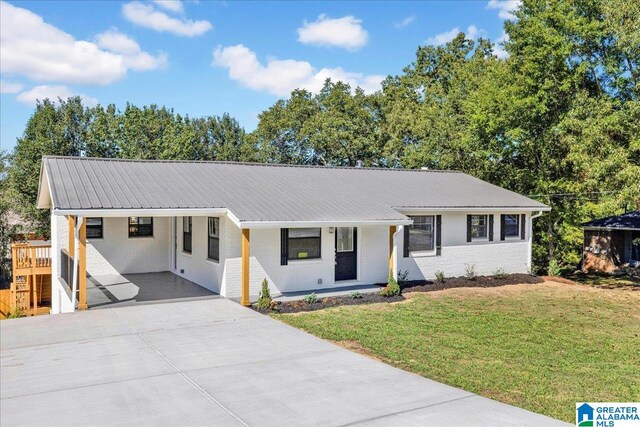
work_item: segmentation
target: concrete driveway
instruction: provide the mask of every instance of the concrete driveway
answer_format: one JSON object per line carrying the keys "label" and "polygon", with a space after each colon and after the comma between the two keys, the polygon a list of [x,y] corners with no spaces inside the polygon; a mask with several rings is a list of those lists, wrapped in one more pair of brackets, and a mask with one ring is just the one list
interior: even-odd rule
{"label": "concrete driveway", "polygon": [[123,307],[53,316],[0,321],[0,426],[34,425],[62,426],[77,425],[169,425],[184,426],[207,425],[417,425],[450,426],[540,426],[566,425],[555,420],[420,377],[338,347],[224,299]]}

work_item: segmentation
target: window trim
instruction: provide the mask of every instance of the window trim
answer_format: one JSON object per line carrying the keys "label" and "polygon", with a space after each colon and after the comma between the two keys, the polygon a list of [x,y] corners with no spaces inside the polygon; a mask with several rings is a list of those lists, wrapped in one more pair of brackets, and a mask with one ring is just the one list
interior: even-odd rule
{"label": "window trim", "polygon": [[[215,263],[219,263],[220,259],[220,224],[219,217],[207,217],[207,260]],[[211,254],[211,240],[213,239],[217,241],[218,249],[218,257],[217,259],[210,256]],[[215,236],[211,236],[209,224],[210,220],[214,221],[215,232],[216,230]]]}
{"label": "window trim", "polygon": [[[471,236],[471,241],[474,242],[486,242],[490,241],[489,236],[490,231],[489,228],[489,214],[471,214],[471,228],[470,232]],[[474,237],[473,234],[473,217],[483,217],[485,218],[485,222],[484,226],[486,234],[485,236],[479,237]]]}
{"label": "window trim", "polygon": [[[409,247],[408,253],[410,257],[418,257],[435,256],[437,253],[437,217],[434,213],[434,215],[420,215],[408,216],[412,219],[422,217],[432,217],[432,250],[411,251]],[[409,231],[415,224],[410,224],[412,225],[404,226],[409,228]],[[409,237],[406,243],[408,246],[410,242],[410,237]],[[410,236],[410,230],[408,235]]]}
{"label": "window trim", "polygon": [[[87,237],[85,238],[92,240],[97,240],[104,239],[104,218],[102,217],[88,217],[85,219],[86,223]],[[92,220],[96,220],[96,219],[100,220],[99,231],[100,229],[100,235],[96,237],[89,237],[88,235],[88,231],[91,227],[93,229],[99,227],[95,225],[89,225],[87,221],[91,219]]]}
{"label": "window trim", "polygon": [[[190,216],[184,216],[182,223],[182,253],[191,255],[193,252],[193,237],[192,228],[193,230],[192,217]],[[188,251],[185,247],[185,243],[187,239],[188,235],[189,245],[190,247]],[[190,231],[185,231],[185,225],[188,224],[188,230]]]}
{"label": "window trim", "polygon": [[[287,261],[290,262],[304,261],[313,260],[322,260],[322,227],[294,227],[287,229]],[[318,239],[318,257],[310,257],[300,258],[296,257],[294,258],[289,256],[290,244],[291,240],[297,240],[301,239]],[[309,229],[315,229],[319,230],[319,235],[316,237],[291,237],[290,230],[303,229],[301,230]]]}
{"label": "window trim", "polygon": [[[154,217],[150,216],[149,217],[141,216],[137,216],[131,217],[132,216],[128,217],[128,237],[131,238],[154,238]],[[139,231],[139,218],[150,218],[151,220],[150,224],[149,224],[151,231],[150,235],[146,235],[132,234],[131,229],[132,226],[136,227]],[[138,223],[134,224],[131,223],[131,218],[136,218],[138,219]]]}
{"label": "window trim", "polygon": [[[504,236],[504,240],[522,240],[521,237],[521,215],[519,214],[504,214],[504,220],[501,226],[505,226],[505,230],[501,232]],[[506,234],[506,218],[507,216],[511,216],[516,218],[516,234],[510,236]]]}

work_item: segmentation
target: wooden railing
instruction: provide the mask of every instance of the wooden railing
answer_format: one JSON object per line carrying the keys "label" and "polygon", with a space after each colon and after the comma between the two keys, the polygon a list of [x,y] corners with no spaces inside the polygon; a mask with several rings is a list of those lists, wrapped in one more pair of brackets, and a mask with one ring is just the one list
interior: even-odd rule
{"label": "wooden railing", "polygon": [[12,263],[12,281],[10,290],[1,292],[0,297],[0,316],[7,317],[12,314],[29,315],[48,314],[50,310],[51,294],[51,246],[49,242],[41,241],[32,241],[24,243],[15,243],[11,245]]}
{"label": "wooden railing", "polygon": [[11,245],[12,257],[13,277],[22,275],[39,274],[51,274],[51,245],[47,242],[31,242],[27,243],[15,243]]}

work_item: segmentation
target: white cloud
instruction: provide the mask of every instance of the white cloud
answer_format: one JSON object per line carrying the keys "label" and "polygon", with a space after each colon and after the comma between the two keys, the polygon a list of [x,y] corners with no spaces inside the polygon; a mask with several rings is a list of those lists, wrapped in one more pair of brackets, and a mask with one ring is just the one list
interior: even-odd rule
{"label": "white cloud", "polygon": [[241,44],[227,47],[217,47],[213,52],[213,65],[227,69],[230,78],[249,88],[270,93],[279,96],[286,96],[293,90],[297,88],[306,89],[316,94],[323,86],[325,79],[330,78],[334,81],[341,81],[350,84],[352,88],[359,86],[368,93],[373,92],[380,89],[380,84],[385,77],[381,75],[365,75],[361,73],[349,72],[340,67],[316,69],[307,61],[269,59],[266,65],[261,64],[253,51]]}
{"label": "white cloud", "polygon": [[[124,77],[129,69],[154,69],[152,63],[145,66],[133,65],[129,58],[121,53],[101,49],[96,43],[80,40],[76,40],[69,34],[47,23],[39,16],[26,9],[17,7],[3,1],[0,4],[0,46],[0,73],[22,75],[36,81],[99,85],[110,84]],[[166,55],[164,60],[158,60],[157,66],[166,61]],[[141,51],[139,53],[154,58]]]}
{"label": "white cloud", "polygon": [[0,93],[3,94],[12,94],[17,93],[21,91],[23,86],[22,84],[10,82],[5,80],[0,80]]}
{"label": "white cloud", "polygon": [[[454,27],[453,29],[438,34],[432,37],[429,37],[426,41],[427,44],[438,46],[443,45],[453,40],[461,31],[459,27]],[[467,27],[465,34],[466,38],[474,40],[478,37],[485,36],[486,32],[482,29],[478,29],[475,25],[471,25]]]}
{"label": "white cloud", "polygon": [[411,15],[406,17],[400,21],[394,23],[394,26],[399,29],[405,28],[415,22],[416,18],[415,15]]}
{"label": "white cloud", "polygon": [[19,93],[16,99],[25,104],[34,106],[38,100],[42,101],[47,98],[54,102],[55,102],[60,98],[64,100],[76,95],[81,97],[85,106],[94,106],[98,104],[97,99],[85,95],[73,93],[67,86],[59,85],[39,85],[27,91]]}
{"label": "white cloud", "polygon": [[137,1],[134,1],[123,5],[122,10],[123,16],[128,20],[134,24],[160,32],[168,32],[180,36],[194,37],[202,35],[213,28],[212,24],[208,21],[204,20],[195,21],[186,19],[181,19],[169,16],[165,13],[157,10],[150,4],[144,4]]}
{"label": "white cloud", "polygon": [[184,3],[180,0],[154,0],[154,3],[160,7],[171,12],[178,13],[184,13]]}
{"label": "white cloud", "polygon": [[344,48],[350,50],[357,50],[366,44],[368,40],[368,34],[361,24],[362,21],[352,16],[348,16],[332,19],[322,13],[315,22],[309,22],[305,21],[303,26],[298,29],[298,41],[304,44],[312,44],[324,46],[332,46]]}
{"label": "white cloud", "polygon": [[96,35],[96,42],[99,47],[114,53],[123,55],[125,65],[134,70],[139,71],[143,71],[166,67],[168,63],[168,57],[166,53],[161,53],[155,57],[142,50],[137,42],[126,35],[113,30]]}
{"label": "white cloud", "polygon": [[508,52],[506,51],[502,45],[505,42],[509,41],[509,35],[503,32],[503,34],[495,41],[493,51],[494,55],[499,58],[504,59],[508,58],[509,56]]}
{"label": "white cloud", "polygon": [[503,19],[514,19],[515,17],[513,13],[521,4],[523,2],[520,0],[489,0],[486,6],[487,9],[495,9],[499,11],[498,16]]}

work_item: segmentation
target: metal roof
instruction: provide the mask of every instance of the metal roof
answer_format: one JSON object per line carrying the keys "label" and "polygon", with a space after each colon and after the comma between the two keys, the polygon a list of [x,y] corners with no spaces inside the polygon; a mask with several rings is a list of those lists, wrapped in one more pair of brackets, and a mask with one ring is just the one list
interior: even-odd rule
{"label": "metal roof", "polygon": [[[43,157],[43,170],[47,180],[42,185],[50,186],[51,201],[55,210],[115,209],[186,209],[225,208],[241,222],[272,221],[377,221],[406,220],[406,216],[399,212],[415,209],[486,208],[507,208],[526,210],[548,210],[547,206],[523,196],[459,172],[419,170],[298,166],[224,162],[154,161],[68,157]],[[41,207],[49,207],[41,202]]]}
{"label": "metal roof", "polygon": [[640,211],[633,211],[627,213],[595,220],[583,224],[584,227],[593,228],[616,229],[635,229],[640,230]]}

